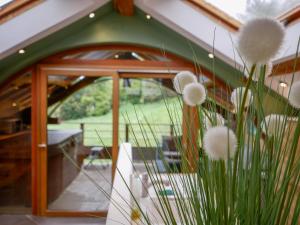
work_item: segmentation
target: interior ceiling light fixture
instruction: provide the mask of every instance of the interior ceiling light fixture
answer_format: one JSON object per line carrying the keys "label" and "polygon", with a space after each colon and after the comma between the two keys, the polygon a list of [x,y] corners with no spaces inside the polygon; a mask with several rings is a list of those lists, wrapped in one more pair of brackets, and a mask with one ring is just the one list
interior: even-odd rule
{"label": "interior ceiling light fixture", "polygon": [[17,52],[20,54],[24,54],[25,52],[25,50],[23,49],[21,49]]}
{"label": "interior ceiling light fixture", "polygon": [[116,53],[114,56],[115,59],[118,59],[119,57],[118,53],[117,55]]}
{"label": "interior ceiling light fixture", "polygon": [[147,14],[146,13],[146,17],[149,21],[151,19],[151,15]]}
{"label": "interior ceiling light fixture", "polygon": [[208,56],[209,58],[213,59],[214,58],[214,54],[213,53],[209,53]]}
{"label": "interior ceiling light fixture", "polygon": [[89,18],[94,18],[95,17],[95,13],[90,13],[89,16]]}
{"label": "interior ceiling light fixture", "polygon": [[286,88],[288,85],[286,82],[282,81],[280,81],[279,84],[281,87]]}

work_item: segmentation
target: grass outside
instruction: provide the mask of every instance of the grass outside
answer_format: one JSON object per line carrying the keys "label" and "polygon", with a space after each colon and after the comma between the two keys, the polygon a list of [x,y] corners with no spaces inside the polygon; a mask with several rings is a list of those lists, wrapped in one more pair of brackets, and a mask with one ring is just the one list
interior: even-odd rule
{"label": "grass outside", "polygon": [[[133,144],[133,146],[150,147],[157,146],[161,140],[161,136],[165,135],[168,136],[171,132],[171,124],[177,124],[174,128],[174,135],[180,135],[181,117],[182,112],[180,102],[176,97],[174,98],[168,98],[166,101],[162,100],[155,102],[135,105],[129,104],[123,104],[119,109],[119,143],[125,142],[126,138],[125,137],[125,123],[130,124],[129,129],[129,142]],[[61,129],[80,129],[80,124],[84,122],[84,144],[87,146],[95,146],[99,145],[112,146],[112,111],[111,111],[105,115],[94,117],[89,117],[73,120],[64,121],[56,125],[48,125],[48,129],[54,130]],[[147,126],[148,122],[151,126]],[[172,118],[173,122],[169,119]],[[170,118],[169,112],[171,114]]]}

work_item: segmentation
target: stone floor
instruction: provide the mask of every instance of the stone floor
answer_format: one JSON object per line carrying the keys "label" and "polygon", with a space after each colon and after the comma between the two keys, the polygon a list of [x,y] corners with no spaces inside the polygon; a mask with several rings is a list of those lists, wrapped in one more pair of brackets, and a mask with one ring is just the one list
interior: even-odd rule
{"label": "stone floor", "polygon": [[60,210],[77,211],[103,211],[108,210],[109,200],[106,195],[110,195],[111,191],[111,178],[112,180],[111,171],[111,164],[105,164],[105,167],[101,166],[93,165],[85,169],[83,168],[76,178],[72,182],[61,194],[57,199],[47,206],[51,210],[55,210],[62,211]]}
{"label": "stone floor", "polygon": [[105,218],[68,218],[40,217],[29,215],[0,215],[0,224],[3,225],[105,225]]}
{"label": "stone floor", "polygon": [[[94,184],[90,184],[90,181],[86,179],[86,176],[80,174],[72,183],[60,197],[60,198],[51,205],[51,207],[57,210],[68,209],[77,210],[79,211],[83,209],[83,202],[94,202],[90,199],[85,196],[90,196],[94,197],[98,201],[98,205],[91,205],[92,208],[88,209],[92,211],[99,210],[99,204],[107,209],[109,201],[105,198],[105,203],[100,201],[104,199],[101,193],[95,186]],[[9,214],[0,214],[0,225],[105,225],[106,218],[68,218],[46,217],[39,217],[31,215],[30,216],[30,212],[23,212],[24,215],[13,215],[14,212],[12,210],[6,211],[0,211],[2,213],[11,213]],[[98,185],[100,185],[110,191],[112,185],[104,185],[104,181],[103,176],[109,181],[111,177],[111,165],[103,169],[103,171],[100,170],[102,176],[99,176],[99,169],[94,171],[92,167],[83,171],[96,181]],[[141,172],[145,172],[145,167],[143,162],[134,162],[135,170]]]}

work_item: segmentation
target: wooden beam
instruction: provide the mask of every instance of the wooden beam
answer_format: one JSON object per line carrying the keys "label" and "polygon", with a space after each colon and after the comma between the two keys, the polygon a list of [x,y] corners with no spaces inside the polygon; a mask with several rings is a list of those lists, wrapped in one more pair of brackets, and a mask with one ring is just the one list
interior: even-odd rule
{"label": "wooden beam", "polygon": [[291,74],[291,73],[300,71],[300,57],[296,58],[298,59],[295,58],[287,60],[277,64],[273,65],[272,73],[271,76],[278,76],[286,74]]}
{"label": "wooden beam", "polygon": [[20,14],[39,4],[45,0],[16,0],[18,1],[13,1],[2,8],[1,7],[0,14],[0,24],[3,23],[12,18],[15,17]]}
{"label": "wooden beam", "polygon": [[28,73],[31,74],[32,74],[33,69],[35,65],[31,66],[27,67],[28,68],[23,69],[20,71],[7,78],[7,79],[0,83],[0,90],[2,90],[12,83],[16,81],[18,79],[24,75]]}
{"label": "wooden beam", "polygon": [[198,161],[200,156],[199,153],[200,148],[199,143],[199,120],[198,116],[197,107],[190,107],[185,104],[183,105],[182,122],[182,145],[184,149],[185,153],[182,163],[183,172],[195,172],[197,169]]}
{"label": "wooden beam", "polygon": [[114,177],[116,170],[116,166],[118,157],[119,147],[119,140],[118,142],[119,136],[119,76],[117,73],[113,75],[113,94],[112,92],[113,98],[113,103],[112,107],[113,111],[113,119],[112,117],[113,123],[113,135],[112,154],[112,182],[113,184]]}
{"label": "wooden beam", "polygon": [[101,218],[105,218],[107,215],[107,211],[99,211],[95,212],[85,211],[73,211],[59,210],[61,211],[46,210],[45,215],[45,216],[54,217],[88,217]]}
{"label": "wooden beam", "polygon": [[54,92],[50,97],[48,100],[48,107],[54,104],[59,101],[62,101],[77,91],[86,86],[94,82],[98,77],[88,77],[70,87],[67,89],[63,89],[57,93]]}
{"label": "wooden beam", "polygon": [[[174,70],[172,69],[181,70],[190,70],[195,67],[190,63],[184,62],[174,62],[150,61],[128,60],[117,60],[113,59],[101,60],[89,60],[73,59],[61,60],[57,59],[47,60],[47,65],[52,67],[64,65],[65,68],[69,68],[72,67],[76,68],[81,67],[81,69],[85,68],[96,69],[102,69],[102,71],[107,70],[124,70],[128,69],[137,70],[141,69],[154,70]],[[43,66],[46,67],[46,65]]]}
{"label": "wooden beam", "polygon": [[37,138],[37,142],[38,160],[39,180],[38,189],[40,193],[39,215],[46,216],[46,211],[48,207],[47,185],[48,181],[47,170],[48,159],[47,148],[47,93],[47,74],[42,71],[41,68],[38,68],[38,92],[37,91],[38,96],[37,107],[38,111],[37,115],[38,123],[38,129]]}
{"label": "wooden beam", "polygon": [[[173,61],[183,62],[183,61],[187,62],[187,60],[171,53],[165,52],[160,49],[151,48],[143,46],[132,45],[124,44],[116,44],[112,45],[99,45],[85,46],[78,48],[74,49],[70,49],[60,52],[42,60],[41,63],[43,63],[47,64],[48,60],[57,59],[63,59],[64,57],[76,54],[81,54],[86,52],[87,53],[93,51],[128,51],[140,53],[146,53],[152,55],[154,55],[167,58]],[[191,65],[194,66],[193,62]]]}
{"label": "wooden beam", "polygon": [[51,85],[60,86],[58,87],[68,88],[68,87],[72,81],[73,80],[58,80],[48,79],[48,86],[49,84]]}
{"label": "wooden beam", "polygon": [[133,0],[114,0],[113,3],[114,3],[114,7],[121,15],[126,16],[133,16],[134,12],[134,5]]}
{"label": "wooden beam", "polygon": [[287,26],[294,22],[295,21],[297,21],[300,17],[300,5],[299,5],[285,13],[278,18],[279,20],[285,24],[285,26]]}
{"label": "wooden beam", "polygon": [[173,79],[176,74],[177,73],[171,73],[173,72],[167,73],[149,73],[145,72],[143,73],[139,72],[137,73],[127,72],[125,73],[120,73],[119,76],[121,78],[138,78],[145,79],[149,78],[153,79],[157,78],[166,79]]}
{"label": "wooden beam", "polygon": [[15,100],[16,100],[21,97],[25,94],[30,92],[31,87],[29,86],[21,89],[16,90],[12,90],[12,92],[8,92],[0,96],[0,100],[8,99]]}
{"label": "wooden beam", "polygon": [[[126,60],[116,60],[112,59],[102,60],[88,60],[72,59],[68,60],[54,59],[48,59],[47,64],[43,64],[43,68],[56,75],[65,75],[67,70],[70,70],[67,75],[78,75],[79,71],[83,72],[86,75],[93,75],[98,76],[102,74],[110,75],[114,73],[114,72],[118,72],[123,74],[128,73],[138,73],[139,70],[143,71],[149,70],[153,71],[157,70],[161,70],[168,71],[169,74],[174,74],[174,71],[185,71],[183,70],[191,71],[195,73],[195,69],[194,64],[187,61],[173,61],[169,62],[153,61]],[[227,89],[228,87],[225,82],[220,79],[210,71],[202,66],[200,73],[202,74],[214,82],[215,85]],[[130,70],[126,73],[125,70]]]}
{"label": "wooden beam", "polygon": [[194,6],[201,10],[201,11],[205,13],[213,19],[223,24],[227,27],[234,31],[238,31],[242,24],[237,20],[227,14],[223,11],[209,3],[205,2],[207,1],[199,0],[187,0],[187,2],[192,4]]}

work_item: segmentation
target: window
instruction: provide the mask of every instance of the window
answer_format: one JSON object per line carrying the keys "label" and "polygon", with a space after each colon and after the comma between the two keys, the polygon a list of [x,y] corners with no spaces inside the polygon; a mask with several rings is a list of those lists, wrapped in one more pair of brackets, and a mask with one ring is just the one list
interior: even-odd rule
{"label": "window", "polygon": [[277,18],[281,20],[285,20],[284,16],[289,12],[291,12],[295,9],[300,7],[300,0],[187,0],[217,18],[222,20],[228,25],[233,26],[240,23],[241,24],[255,17],[266,17]]}
{"label": "window", "polygon": [[0,3],[0,9],[4,8],[4,7],[13,2],[13,0],[1,0]]}

